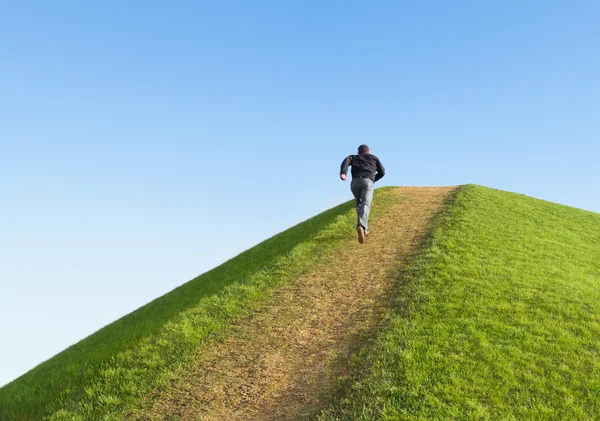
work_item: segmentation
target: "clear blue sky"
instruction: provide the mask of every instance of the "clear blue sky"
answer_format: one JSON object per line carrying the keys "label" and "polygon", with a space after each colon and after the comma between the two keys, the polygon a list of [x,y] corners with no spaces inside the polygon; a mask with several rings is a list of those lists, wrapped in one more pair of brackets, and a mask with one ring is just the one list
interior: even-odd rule
{"label": "clear blue sky", "polygon": [[4,384],[106,324],[283,229],[350,198],[349,185],[338,180],[339,163],[361,143],[367,143],[389,171],[380,185],[449,185],[477,183],[600,212],[600,78],[600,3],[596,1],[508,1],[484,2],[474,1],[172,1],[108,1],[2,2],[0,12],[0,384]]}

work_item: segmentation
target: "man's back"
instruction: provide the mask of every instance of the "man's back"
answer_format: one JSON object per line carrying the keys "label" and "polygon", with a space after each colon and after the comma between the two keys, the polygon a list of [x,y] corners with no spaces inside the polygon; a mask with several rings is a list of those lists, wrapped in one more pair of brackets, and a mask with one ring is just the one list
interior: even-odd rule
{"label": "man's back", "polygon": [[342,164],[341,172],[346,173],[348,166],[352,166],[351,173],[353,178],[358,177],[367,177],[374,181],[377,181],[385,175],[385,171],[380,161],[376,156],[369,153],[364,153],[366,154],[351,155],[346,158]]}

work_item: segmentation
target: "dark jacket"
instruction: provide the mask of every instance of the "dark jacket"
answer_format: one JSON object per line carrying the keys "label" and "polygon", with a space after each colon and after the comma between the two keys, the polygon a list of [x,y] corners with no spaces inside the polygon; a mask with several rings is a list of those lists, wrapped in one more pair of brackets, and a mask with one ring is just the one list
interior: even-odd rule
{"label": "dark jacket", "polygon": [[369,154],[362,154],[360,155],[351,155],[344,159],[341,166],[340,174],[347,174],[348,166],[352,166],[351,173],[353,178],[360,177],[365,177],[369,178],[375,182],[385,176],[385,170],[379,159],[375,155]]}

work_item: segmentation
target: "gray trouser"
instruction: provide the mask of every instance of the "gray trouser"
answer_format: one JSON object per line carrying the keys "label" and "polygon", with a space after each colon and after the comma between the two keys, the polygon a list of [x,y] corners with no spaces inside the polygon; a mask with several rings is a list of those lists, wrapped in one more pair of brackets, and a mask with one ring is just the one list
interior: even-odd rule
{"label": "gray trouser", "polygon": [[351,190],[356,200],[356,208],[358,219],[357,225],[359,225],[368,230],[368,218],[370,210],[370,206],[373,198],[374,190],[374,183],[371,179],[365,178],[353,178],[351,184]]}

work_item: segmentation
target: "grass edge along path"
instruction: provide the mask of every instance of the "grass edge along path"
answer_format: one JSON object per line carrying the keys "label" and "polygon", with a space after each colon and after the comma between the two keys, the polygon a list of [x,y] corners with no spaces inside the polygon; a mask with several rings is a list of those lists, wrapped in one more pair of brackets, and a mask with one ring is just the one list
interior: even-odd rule
{"label": "grass edge along path", "polygon": [[[348,201],[279,234],[191,281],[106,327],[35,368],[23,376],[0,389],[0,421],[71,421],[116,420],[126,407],[160,384],[197,346],[224,331],[233,319],[248,311],[274,287],[295,278],[305,272],[315,259],[319,259],[341,246],[354,235],[355,214],[353,201]],[[376,195],[381,195],[386,188],[376,190]]]}
{"label": "grass edge along path", "polygon": [[354,362],[358,374],[349,384],[343,399],[319,417],[319,421],[416,420],[585,420],[600,419],[600,260],[600,215],[524,196],[468,184],[458,191],[453,203],[438,216],[427,242],[415,260],[407,283],[400,286],[389,322],[372,347],[363,351]]}

